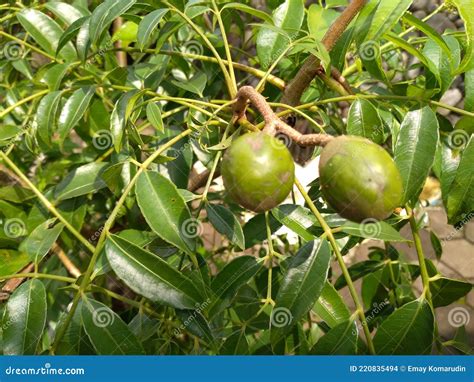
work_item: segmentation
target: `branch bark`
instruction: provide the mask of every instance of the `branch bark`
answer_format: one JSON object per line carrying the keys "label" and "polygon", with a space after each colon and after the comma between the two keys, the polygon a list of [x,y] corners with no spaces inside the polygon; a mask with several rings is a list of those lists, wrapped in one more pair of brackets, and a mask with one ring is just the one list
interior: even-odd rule
{"label": "branch bark", "polygon": [[278,132],[280,132],[288,136],[292,141],[301,146],[324,146],[334,138],[330,135],[324,134],[302,134],[284,122],[276,115],[268,104],[265,98],[252,87],[250,86],[244,86],[238,90],[236,101],[233,106],[234,116],[234,122],[246,121],[246,115],[247,101],[250,101],[256,109],[260,112],[264,119],[265,125],[263,131],[273,136]]}
{"label": "branch bark", "polygon": [[[287,86],[285,89],[281,102],[291,106],[295,106],[299,104],[302,95],[313,79],[317,76],[320,69],[320,60],[316,57],[312,55],[306,59],[306,60],[301,68],[293,79]],[[364,6],[367,0],[353,0],[335,21],[326,33],[322,41],[323,44],[328,51],[331,51],[349,24]]]}

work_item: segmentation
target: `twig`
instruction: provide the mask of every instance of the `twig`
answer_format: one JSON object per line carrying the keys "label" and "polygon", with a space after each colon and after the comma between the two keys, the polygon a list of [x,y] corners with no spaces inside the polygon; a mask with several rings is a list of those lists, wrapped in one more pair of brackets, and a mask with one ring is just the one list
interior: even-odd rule
{"label": "twig", "polygon": [[[119,50],[116,51],[116,56],[118,63],[120,67],[126,67],[127,65],[127,59],[126,52]],[[121,17],[117,17],[119,18],[115,19],[113,25],[114,33],[117,33],[121,28],[123,24],[123,20]],[[122,47],[122,43],[120,40],[116,40],[118,41],[115,41],[115,45],[118,49]]]}
{"label": "twig", "polygon": [[[293,106],[298,105],[303,93],[318,73],[320,69],[320,60],[316,57],[312,55],[305,60],[305,62],[294,78],[287,86],[284,92],[281,102]],[[353,19],[365,5],[366,0],[354,0],[349,5],[334,22],[326,33],[322,41],[327,51],[331,51],[347,27]]]}
{"label": "twig", "polygon": [[304,135],[294,129],[277,117],[267,102],[266,99],[251,86],[242,86],[237,93],[237,98],[234,104],[234,122],[246,121],[246,115],[247,101],[250,101],[253,105],[260,113],[264,119],[265,125],[263,131],[271,135],[275,135],[278,131],[288,136],[294,142],[301,146],[325,146],[333,137],[326,134],[306,134]]}
{"label": "twig", "polygon": [[[19,285],[25,280],[25,277],[19,277],[17,278],[13,278],[8,280],[4,285],[1,290],[0,297],[0,301],[7,300],[10,294],[14,292]],[[20,272],[20,274],[25,273],[30,273],[34,268],[34,263],[32,263],[24,267]]]}
{"label": "twig", "polygon": [[70,275],[74,277],[75,278],[79,278],[79,277],[82,273],[69,258],[59,245],[55,243],[53,246],[52,250],[58,257]]}

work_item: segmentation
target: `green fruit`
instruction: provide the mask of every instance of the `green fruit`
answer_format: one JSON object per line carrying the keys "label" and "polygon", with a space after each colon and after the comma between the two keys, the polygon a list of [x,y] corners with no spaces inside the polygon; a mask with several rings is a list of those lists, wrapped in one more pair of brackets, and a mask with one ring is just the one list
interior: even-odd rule
{"label": "green fruit", "polygon": [[123,24],[118,31],[114,34],[114,38],[118,40],[120,40],[128,45],[128,44],[132,42],[137,41],[138,26],[135,22],[128,21]]}
{"label": "green fruit", "polygon": [[359,222],[369,218],[380,220],[387,218],[402,201],[403,186],[399,171],[390,155],[380,146],[362,137],[350,136],[340,136],[331,141],[323,150],[321,154],[319,166],[321,189],[325,199],[342,217]]}
{"label": "green fruit", "polygon": [[294,173],[295,167],[291,154],[283,143],[277,139],[265,133],[259,132],[246,134],[234,140],[224,155],[221,168],[221,172],[226,190],[236,202],[248,209],[259,212],[269,210],[281,203],[287,197],[291,190],[294,182]]}

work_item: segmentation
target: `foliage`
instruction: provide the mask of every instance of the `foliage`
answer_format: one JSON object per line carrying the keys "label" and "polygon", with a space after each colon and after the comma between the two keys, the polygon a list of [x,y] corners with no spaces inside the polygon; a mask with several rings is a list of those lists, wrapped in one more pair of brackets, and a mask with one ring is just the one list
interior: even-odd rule
{"label": "foliage", "polygon": [[[451,341],[437,335],[436,307],[452,305],[471,291],[473,285],[441,276],[434,263],[425,258],[419,231],[428,226],[420,195],[427,176],[438,178],[450,223],[458,227],[468,222],[474,209],[474,143],[472,126],[474,115],[474,34],[471,1],[452,1],[433,11],[459,12],[465,23],[465,31],[445,31],[442,35],[407,11],[412,2],[404,0],[369,1],[354,20],[337,24],[346,1],[327,1],[305,7],[303,0],[268,0],[266,9],[256,9],[251,1],[137,0],[4,2],[0,7],[0,101],[0,261],[2,353],[9,354],[421,354],[446,351],[446,346],[469,352],[459,333]],[[232,107],[239,87],[253,85],[282,119],[290,114],[316,132],[333,136],[347,134],[363,136],[384,147],[396,161],[404,187],[404,204],[385,221],[366,220],[358,224],[342,218],[324,203],[316,173],[309,189],[296,180],[290,200],[268,212],[253,214],[236,204],[216,180],[223,153],[242,132],[264,128],[255,106],[247,119],[237,118]],[[297,106],[278,103],[286,86],[298,73],[309,56],[317,58],[319,71]],[[465,77],[465,110],[444,104],[440,99],[459,75]],[[371,249],[367,259],[347,267],[345,255],[364,239],[377,239],[382,246]],[[411,265],[393,245],[407,241],[417,249],[418,262]],[[445,108],[462,117],[455,126],[439,112]],[[441,240],[430,234],[438,259],[444,254]],[[209,246],[209,237],[216,233],[220,239]],[[421,279],[421,295],[412,285]],[[406,56],[418,59],[416,64],[407,64]],[[353,301],[342,299],[344,288]],[[344,108],[350,103],[346,124]],[[353,285],[360,279],[360,291]],[[411,234],[399,233],[405,227]]]}

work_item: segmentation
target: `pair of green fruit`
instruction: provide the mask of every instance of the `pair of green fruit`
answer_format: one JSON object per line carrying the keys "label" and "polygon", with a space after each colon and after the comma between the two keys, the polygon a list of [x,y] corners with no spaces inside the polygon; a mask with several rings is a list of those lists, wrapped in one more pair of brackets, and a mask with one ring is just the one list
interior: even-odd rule
{"label": "pair of green fruit", "polygon": [[[368,219],[382,220],[390,216],[394,209],[400,206],[403,190],[401,176],[392,158],[383,148],[364,138],[353,136],[339,136],[325,146],[320,156],[319,171],[322,194],[331,207],[343,217],[358,222]],[[236,139],[227,150],[223,158],[221,169],[225,188],[234,200],[247,209],[258,212],[269,210],[284,201],[293,187],[295,166],[290,152],[281,141],[267,134],[259,132],[246,134]]]}

